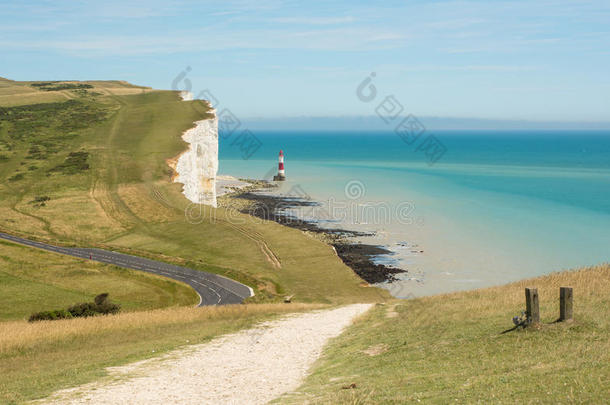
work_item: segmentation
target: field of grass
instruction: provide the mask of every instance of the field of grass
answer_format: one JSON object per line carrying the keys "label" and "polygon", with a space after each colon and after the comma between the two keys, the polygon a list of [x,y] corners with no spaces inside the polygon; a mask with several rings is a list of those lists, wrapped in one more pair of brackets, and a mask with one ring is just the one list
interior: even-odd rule
{"label": "field of grass", "polygon": [[[223,209],[202,208],[202,212],[190,210],[188,221],[184,211],[191,208],[181,193],[181,185],[170,183],[171,171],[166,162],[187,148],[180,135],[196,121],[209,116],[207,105],[200,101],[183,102],[175,91],[155,91],[121,82],[15,82],[0,80],[0,228],[6,232],[58,243],[102,247],[181,264],[225,275],[250,285],[257,294],[253,300],[258,302],[277,301],[285,295],[294,295],[295,301],[332,303],[374,301],[386,298],[386,292],[363,286],[361,281],[334,253],[330,247],[298,231]],[[51,93],[63,94],[65,101],[45,99]],[[19,104],[23,94],[28,94],[28,102],[37,104]]]}
{"label": "field of grass", "polygon": [[[492,288],[448,294],[378,305],[327,347],[305,384],[294,393],[281,397],[276,403],[367,404],[392,403],[567,403],[607,403],[610,387],[610,265],[605,265],[571,272],[563,272]],[[513,326],[511,319],[525,309],[524,287],[537,287],[540,295],[541,325],[537,328],[521,329],[501,334]],[[559,313],[559,286],[574,287],[574,322],[556,323]]]}
{"label": "field of grass", "polygon": [[[385,300],[387,292],[366,286],[327,245],[300,232],[222,208],[193,209],[181,193],[181,185],[171,183],[172,171],[166,163],[187,148],[180,135],[196,121],[210,116],[208,106],[201,101],[183,102],[177,92],[152,90],[122,82],[15,82],[0,78],[0,231],[56,244],[107,248],[225,275],[253,287],[256,294],[249,305],[226,308],[176,308],[146,312],[131,311],[196,304],[196,294],[184,285],[159,277],[0,242],[0,324],[0,402],[17,403],[47,395],[54,390],[87,382],[104,375],[104,368],[155,355],[186,344],[202,342],[220,334],[237,330],[279,313],[311,309],[317,305]],[[119,315],[28,324],[23,319],[33,312],[64,308],[76,302],[87,301],[104,291],[127,311]],[[293,300],[304,304],[274,304],[286,295],[294,295]]]}
{"label": "field of grass", "polygon": [[19,403],[29,400],[44,397],[61,388],[78,385],[102,378],[106,375],[105,368],[159,355],[182,346],[206,342],[215,336],[251,326],[256,322],[269,319],[280,314],[316,309],[321,306],[313,304],[259,304],[196,308],[176,308],[127,313],[111,316],[30,323],[24,321],[0,322],[0,403]]}
{"label": "field of grass", "polygon": [[89,302],[97,294],[108,292],[112,301],[121,305],[123,311],[145,310],[175,306],[195,306],[199,301],[199,297],[189,286],[169,279],[145,273],[47,252],[0,240],[0,321],[26,319],[33,313],[44,310],[63,309],[80,302]]}

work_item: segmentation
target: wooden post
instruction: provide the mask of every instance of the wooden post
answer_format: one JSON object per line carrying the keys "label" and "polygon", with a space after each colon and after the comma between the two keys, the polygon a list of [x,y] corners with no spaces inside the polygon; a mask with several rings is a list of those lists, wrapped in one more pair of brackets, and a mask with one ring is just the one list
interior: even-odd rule
{"label": "wooden post", "polygon": [[538,293],[536,288],[525,288],[526,304],[526,316],[530,324],[540,323],[539,300]]}
{"label": "wooden post", "polygon": [[560,316],[559,321],[565,321],[573,319],[573,289],[570,287],[560,287]]}

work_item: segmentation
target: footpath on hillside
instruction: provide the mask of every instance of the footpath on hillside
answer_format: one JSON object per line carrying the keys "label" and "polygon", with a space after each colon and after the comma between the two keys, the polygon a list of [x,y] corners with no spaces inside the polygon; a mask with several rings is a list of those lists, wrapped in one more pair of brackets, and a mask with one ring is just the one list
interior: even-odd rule
{"label": "footpath on hillside", "polygon": [[43,403],[68,404],[100,403],[161,404],[175,403],[186,404],[263,404],[298,387],[306,377],[308,369],[319,356],[328,339],[338,336],[355,318],[368,310],[372,304],[355,304],[333,309],[286,316],[276,320],[263,323],[254,328],[217,338],[209,342],[174,351],[159,358],[142,361],[125,366],[109,369],[111,377],[108,381],[93,383],[55,393],[52,397],[45,399]]}

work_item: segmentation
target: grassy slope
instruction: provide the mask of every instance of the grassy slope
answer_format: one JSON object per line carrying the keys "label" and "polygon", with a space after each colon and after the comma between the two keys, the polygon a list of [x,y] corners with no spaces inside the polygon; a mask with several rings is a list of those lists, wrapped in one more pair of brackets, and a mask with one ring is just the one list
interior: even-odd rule
{"label": "grassy slope", "polygon": [[[185,219],[185,209],[189,207],[181,192],[181,184],[171,184],[166,159],[176,156],[187,147],[179,137],[183,131],[193,126],[193,122],[206,116],[207,107],[200,101],[182,102],[176,92],[132,88],[119,82],[91,82],[97,96],[70,91],[60,92],[83,103],[94,112],[84,116],[106,115],[104,120],[67,132],[64,125],[31,130],[24,139],[14,139],[15,122],[3,124],[0,130],[0,151],[6,158],[0,162],[0,229],[54,241],[109,247],[223,274],[250,284],[258,292],[256,300],[287,294],[295,294],[295,299],[307,302],[345,302],[377,300],[386,296],[379,290],[360,286],[360,279],[335,256],[330,247],[297,231],[221,209],[204,208],[201,217],[191,223]],[[63,164],[70,151],[87,151],[91,169],[69,174],[48,170]],[[4,82],[4,94],[11,85],[17,95],[25,85],[32,92],[32,87],[24,83]],[[43,143],[43,157],[39,159],[29,151],[30,145]],[[30,202],[41,196],[51,197],[43,207]],[[272,255],[281,261],[281,269],[273,265]],[[66,122],[74,122],[68,115]]]}
{"label": "grassy slope", "polygon": [[117,267],[50,253],[11,243],[0,241],[0,321],[23,319],[42,309],[61,309],[76,303],[91,301],[94,296],[104,291],[112,291],[111,301],[121,304],[124,311],[160,308],[177,305],[195,305],[199,299],[196,293],[188,286],[169,279]]}
{"label": "grassy slope", "polygon": [[[183,103],[175,92],[154,91],[118,82],[88,82],[96,87],[89,92],[75,91],[43,92],[25,83],[0,80],[0,113],[5,117],[0,124],[0,229],[23,236],[73,245],[105,247],[220,273],[254,286],[257,301],[275,300],[285,294],[295,294],[295,300],[330,303],[381,300],[388,296],[381,290],[361,286],[361,280],[335,256],[330,247],[299,232],[223,209],[204,207],[201,213],[190,211],[192,220],[187,222],[184,210],[190,207],[181,193],[181,185],[171,183],[166,159],[174,157],[187,147],[179,136],[197,120],[206,117],[207,106],[199,101]],[[29,325],[24,322],[0,322],[0,401],[17,402],[41,396],[59,388],[86,382],[103,375],[105,366],[122,364],[189,343],[203,341],[216,335],[244,327],[276,313],[306,309],[294,304],[288,305],[206,309],[181,309]],[[2,243],[0,247],[0,294],[4,320],[21,317],[32,311],[58,307],[102,290],[129,308],[149,308],[187,301],[175,283],[160,284],[160,279],[132,272]],[[69,155],[75,152],[90,154],[84,162]],[[281,267],[274,265],[273,257],[279,259]],[[43,205],[35,201],[48,197]],[[73,104],[56,103],[64,99]]]}
{"label": "grassy slope", "polygon": [[[498,287],[436,296],[400,302],[390,305],[379,305],[329,346],[304,385],[295,393],[282,397],[277,403],[362,403],[409,403],[413,402],[438,403],[603,403],[607,401],[610,387],[610,267],[606,265],[578,271],[559,273]],[[524,308],[524,287],[537,287],[540,295],[542,324],[540,328],[500,333],[512,326],[511,318]],[[554,323],[559,314],[558,296],[560,286],[574,287],[574,323]],[[362,352],[368,349],[377,349],[380,354],[370,356]],[[352,383],[356,384],[356,389],[342,389]]]}
{"label": "grassy slope", "polygon": [[142,312],[123,313],[115,316],[29,323],[22,321],[0,323],[0,403],[18,403],[46,396],[58,389],[85,383],[106,376],[105,368],[155,356],[186,345],[206,342],[215,336],[251,326],[258,321],[271,318],[282,313],[309,310],[320,307],[313,304],[260,304],[219,307],[195,308],[175,308]]}

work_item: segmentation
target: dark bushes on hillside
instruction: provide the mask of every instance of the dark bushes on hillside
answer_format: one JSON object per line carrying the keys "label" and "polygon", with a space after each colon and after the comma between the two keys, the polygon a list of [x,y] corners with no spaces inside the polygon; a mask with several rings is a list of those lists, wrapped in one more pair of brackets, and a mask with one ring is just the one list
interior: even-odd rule
{"label": "dark bushes on hillside", "polygon": [[32,314],[29,318],[29,322],[48,320],[67,319],[75,317],[86,317],[100,315],[115,314],[120,311],[120,305],[115,304],[108,300],[108,293],[104,293],[95,297],[93,302],[81,303],[73,305],[66,310],[45,311]]}
{"label": "dark bushes on hillside", "polygon": [[29,318],[29,322],[47,320],[68,319],[73,317],[69,311],[63,310],[55,310],[51,311],[45,311],[32,314]]}
{"label": "dark bushes on hillside", "polygon": [[79,151],[77,152],[72,152],[68,155],[63,163],[49,170],[49,172],[59,172],[70,175],[79,173],[80,172],[88,170],[90,167],[87,161],[90,153],[83,151]]}
{"label": "dark bushes on hillside", "polygon": [[37,83],[32,83],[30,86],[37,87],[41,90],[46,91],[58,91],[65,90],[86,89],[90,89],[94,87],[90,84],[82,83],[72,83],[50,82],[39,82]]}
{"label": "dark bushes on hillside", "polygon": [[48,196],[36,196],[33,200],[28,203],[31,204],[35,207],[42,207],[46,206],[46,202],[50,201],[52,199]]}
{"label": "dark bushes on hillside", "polygon": [[22,173],[16,173],[15,175],[11,176],[8,180],[9,182],[13,182],[21,180],[24,178],[24,174]]}

